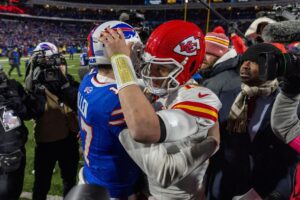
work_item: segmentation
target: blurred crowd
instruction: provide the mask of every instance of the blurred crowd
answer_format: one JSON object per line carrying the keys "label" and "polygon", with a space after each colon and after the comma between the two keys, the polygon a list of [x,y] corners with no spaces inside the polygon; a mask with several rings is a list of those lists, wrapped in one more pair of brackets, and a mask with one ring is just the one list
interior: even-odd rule
{"label": "blurred crowd", "polygon": [[88,30],[92,28],[94,24],[86,23],[70,23],[51,21],[39,21],[27,19],[13,19],[9,20],[1,19],[0,36],[0,56],[5,56],[11,50],[16,47],[20,50],[23,56],[26,56],[31,54],[36,45],[42,41],[47,41],[55,43],[59,48],[60,46],[62,52],[72,51],[76,53],[77,52],[81,52],[81,50],[86,44],[86,37]]}

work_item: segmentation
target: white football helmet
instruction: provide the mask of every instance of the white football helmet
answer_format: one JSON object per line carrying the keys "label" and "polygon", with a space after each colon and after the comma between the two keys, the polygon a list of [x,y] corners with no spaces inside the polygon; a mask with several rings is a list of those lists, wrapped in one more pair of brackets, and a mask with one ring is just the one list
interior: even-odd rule
{"label": "white football helmet", "polygon": [[49,42],[41,42],[43,43],[39,43],[33,51],[34,52],[44,51],[45,52],[45,56],[52,56],[54,54],[58,54],[58,48],[53,44]]}
{"label": "white football helmet", "polygon": [[110,21],[103,23],[97,27],[92,30],[88,36],[87,41],[88,39],[88,49],[89,65],[102,65],[111,64],[108,58],[107,57],[104,44],[99,41],[100,36],[103,31],[105,31],[105,29],[109,27],[113,29],[115,29],[119,28],[122,30],[125,37],[126,43],[132,42],[135,44],[142,44],[141,40],[138,34],[134,29],[133,27],[128,24],[124,22],[118,21]]}

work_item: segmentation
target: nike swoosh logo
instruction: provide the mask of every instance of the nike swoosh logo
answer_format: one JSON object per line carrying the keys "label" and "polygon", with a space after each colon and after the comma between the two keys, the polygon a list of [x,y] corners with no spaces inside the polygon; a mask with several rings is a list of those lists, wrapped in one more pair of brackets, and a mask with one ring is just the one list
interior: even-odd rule
{"label": "nike swoosh logo", "polygon": [[199,93],[198,96],[200,98],[202,98],[208,96],[210,94],[203,94]]}

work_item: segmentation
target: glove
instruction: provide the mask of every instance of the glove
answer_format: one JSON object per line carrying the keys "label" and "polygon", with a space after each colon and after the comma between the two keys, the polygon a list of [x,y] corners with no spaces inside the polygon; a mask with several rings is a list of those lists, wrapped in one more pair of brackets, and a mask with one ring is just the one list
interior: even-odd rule
{"label": "glove", "polygon": [[58,76],[58,80],[50,81],[44,83],[44,85],[50,92],[59,97],[61,94],[61,90],[69,87],[70,85],[70,84],[66,76],[65,77],[59,69],[58,72],[59,70]]}
{"label": "glove", "polygon": [[298,94],[300,93],[300,83],[299,85],[300,79],[300,57],[298,57],[292,54],[284,54],[284,57],[286,68],[284,72],[282,85],[281,88],[283,93],[287,96],[291,98],[292,98]]}
{"label": "glove", "polygon": [[286,77],[283,78],[283,81],[281,85],[281,89],[282,91],[287,97],[292,98],[299,94],[300,94],[300,77],[294,76],[292,76],[288,78]]}

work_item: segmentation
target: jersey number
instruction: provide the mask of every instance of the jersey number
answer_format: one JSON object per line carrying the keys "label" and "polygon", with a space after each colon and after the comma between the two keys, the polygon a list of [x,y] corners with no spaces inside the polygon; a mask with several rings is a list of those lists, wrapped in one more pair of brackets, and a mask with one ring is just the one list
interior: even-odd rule
{"label": "jersey number", "polygon": [[92,127],[90,126],[81,118],[81,128],[84,133],[85,131],[86,136],[85,138],[84,153],[83,151],[84,155],[84,158],[88,166],[89,166],[89,162],[88,155],[90,148],[91,143],[93,135]]}

